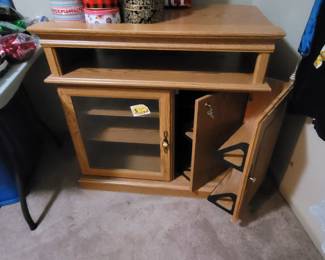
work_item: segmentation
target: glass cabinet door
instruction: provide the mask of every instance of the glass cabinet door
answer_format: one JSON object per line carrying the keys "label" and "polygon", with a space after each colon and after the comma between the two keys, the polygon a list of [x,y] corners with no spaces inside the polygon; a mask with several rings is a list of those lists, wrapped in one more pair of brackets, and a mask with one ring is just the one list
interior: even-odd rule
{"label": "glass cabinet door", "polygon": [[83,173],[87,175],[97,175],[155,180],[171,180],[171,128],[171,93],[167,91],[150,91],[99,89],[74,89],[62,88],[59,92],[75,147]]}

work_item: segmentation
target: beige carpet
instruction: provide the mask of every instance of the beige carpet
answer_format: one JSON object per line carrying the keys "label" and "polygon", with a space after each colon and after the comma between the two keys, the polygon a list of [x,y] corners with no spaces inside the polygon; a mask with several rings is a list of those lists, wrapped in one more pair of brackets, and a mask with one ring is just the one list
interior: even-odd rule
{"label": "beige carpet", "polygon": [[37,230],[31,233],[22,217],[18,204],[0,208],[0,259],[20,260],[77,259],[137,259],[141,260],[170,259],[180,260],[205,259],[212,260],[223,259],[227,260],[264,259],[294,259],[313,260],[322,259],[320,255],[298,221],[278,193],[267,184],[253,204],[252,210],[243,224],[235,225],[230,222],[230,216],[205,200],[95,191],[79,189],[76,183],[79,172],[75,158],[69,148],[61,150],[50,147],[43,157],[35,179],[35,186],[28,200],[34,217],[38,218],[47,206],[48,211]]}

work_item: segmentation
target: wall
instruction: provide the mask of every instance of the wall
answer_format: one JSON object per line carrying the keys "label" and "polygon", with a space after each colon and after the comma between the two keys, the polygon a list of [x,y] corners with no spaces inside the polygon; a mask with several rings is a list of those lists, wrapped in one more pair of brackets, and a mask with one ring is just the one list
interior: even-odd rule
{"label": "wall", "polygon": [[[18,10],[23,14],[28,17],[32,18],[36,16],[43,15],[47,15],[45,16],[51,17],[51,14],[49,0],[35,0],[31,1],[21,0],[13,0],[17,9]],[[223,3],[244,4],[251,4],[252,0],[193,0],[194,3],[212,3],[210,2]],[[33,3],[32,7],[31,3]]]}
{"label": "wall", "polygon": [[[325,152],[325,143],[318,138],[310,122],[303,117],[288,115],[282,130],[278,144],[275,151],[272,166],[272,170],[275,174],[279,183],[281,192],[290,205],[313,240],[315,244],[325,256],[325,205],[325,191],[324,187],[325,179],[325,175],[323,159]],[[269,72],[271,76],[282,79],[288,79],[289,75],[293,72],[299,56],[296,51],[306,22],[312,5],[314,1],[308,0],[288,0],[284,1],[280,0],[192,0],[197,3],[209,3],[213,2],[224,3],[256,4],[271,21],[277,25],[281,26],[287,33],[286,39],[278,44],[277,52],[272,57]],[[47,119],[54,126],[64,125],[62,112],[60,108],[53,89],[42,87],[40,92],[40,86],[33,84],[35,78],[31,76],[28,85],[32,93],[38,93],[32,97],[39,108],[46,103],[49,109],[42,111],[43,118]],[[27,16],[32,17],[39,15],[46,15],[50,16],[49,0],[34,0],[32,7],[30,1],[22,0],[15,0],[16,8]],[[36,75],[38,68],[46,68],[43,59],[33,73]],[[57,130],[65,130],[63,126]],[[46,70],[42,75],[48,73]]]}
{"label": "wall", "polygon": [[[280,185],[280,190],[283,195],[310,236],[325,258],[325,191],[324,187],[325,181],[324,162],[325,146],[325,142],[320,140],[316,133],[309,119],[302,125],[302,130],[297,137],[296,143],[291,150],[291,155],[289,158],[289,165],[285,165],[281,162],[273,165],[279,167],[274,171],[281,174],[278,177]],[[278,146],[278,150],[286,151],[288,144],[287,140],[292,138],[289,133],[292,133],[292,126],[288,125],[291,123],[296,124],[297,118],[291,116],[281,134],[281,141]],[[279,159],[286,158],[286,156],[278,158]]]}
{"label": "wall", "polygon": [[21,12],[24,16],[28,17],[33,18],[36,16],[40,16],[44,15],[50,17],[51,15],[49,0],[34,0],[30,1],[22,0],[13,0],[14,3],[17,10]]}
{"label": "wall", "polygon": [[[275,151],[272,166],[272,170],[275,174],[280,185],[280,190],[283,196],[290,205],[312,239],[325,258],[325,191],[324,187],[325,181],[324,157],[325,151],[325,142],[319,138],[313,128],[311,121],[299,116],[288,115],[285,124],[282,129],[279,141]],[[298,5],[297,0],[274,0],[270,1],[260,0],[253,1],[271,21],[280,26],[286,31],[287,35],[286,39],[279,44],[279,50],[276,55],[272,58],[270,73],[274,76],[286,79],[294,69],[295,65],[298,60],[298,55],[296,51],[299,45],[300,39],[314,1],[306,0],[300,0]]]}

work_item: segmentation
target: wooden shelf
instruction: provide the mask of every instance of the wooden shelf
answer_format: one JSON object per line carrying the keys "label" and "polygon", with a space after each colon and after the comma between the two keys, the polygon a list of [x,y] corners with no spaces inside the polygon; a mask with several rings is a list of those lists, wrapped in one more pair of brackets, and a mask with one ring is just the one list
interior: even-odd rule
{"label": "wooden shelf", "polygon": [[132,171],[145,175],[144,172],[156,172],[160,173],[160,147],[151,145],[141,146],[137,144],[119,143],[112,144],[112,143],[93,142],[89,144],[89,162],[92,169],[99,169],[95,173],[102,173],[102,175],[105,175],[105,170],[113,176],[112,173],[118,173],[117,176],[122,172],[128,172],[131,179],[132,175]]}
{"label": "wooden shelf", "polygon": [[192,177],[192,172],[188,170],[185,170],[183,173],[184,176],[190,181]]}
{"label": "wooden shelf", "polygon": [[221,149],[223,149],[227,147],[241,143],[249,143],[253,133],[252,133],[251,129],[247,124],[243,124],[220,148]]}
{"label": "wooden shelf", "polygon": [[185,137],[186,135],[189,139],[193,140],[193,131],[187,131],[186,133],[185,131]]}
{"label": "wooden shelf", "polygon": [[132,143],[141,144],[145,144],[160,145],[160,135],[158,129],[153,129],[131,128],[113,127],[109,127],[97,132],[90,135],[90,139],[95,141],[110,142]]}
{"label": "wooden shelf", "polygon": [[[234,169],[231,169],[227,171],[222,175],[222,178],[217,185],[212,193],[212,195],[229,193],[234,193],[232,194],[238,195],[238,193],[242,176],[242,173]],[[231,208],[233,203],[231,200],[227,199],[221,199],[216,202],[224,207],[229,209]]]}
{"label": "wooden shelf", "polygon": [[[100,108],[96,108],[94,109],[90,109],[84,112],[85,114],[95,116],[104,116],[121,117],[133,117],[133,115],[131,111],[130,110],[126,110],[108,109]],[[151,114],[142,116],[141,117],[155,118],[159,118],[159,112],[151,112]]]}
{"label": "wooden shelf", "polygon": [[164,19],[162,22],[150,24],[112,24],[90,25],[83,22],[57,22],[53,21],[45,23],[35,24],[28,28],[29,31],[40,36],[41,40],[41,44],[45,47],[50,46],[57,46],[72,47],[134,49],[191,50],[195,49],[204,50],[233,50],[273,52],[274,48],[274,43],[276,39],[284,38],[285,33],[280,28],[273,25],[256,7],[242,5],[202,4],[189,9],[175,10],[165,10],[164,15]]}
{"label": "wooden shelf", "polygon": [[[244,124],[218,149],[222,149],[241,143],[246,143],[250,144],[250,141],[252,137],[253,132],[251,126],[250,128],[248,124]],[[238,149],[230,152],[226,154],[224,158],[235,165],[241,165],[241,164],[243,160],[244,154],[242,150]]]}
{"label": "wooden shelf", "polygon": [[191,167],[188,167],[187,169],[183,171],[183,174],[190,182],[192,177],[192,172]]}
{"label": "wooden shelf", "polygon": [[226,73],[210,72],[188,71],[156,70],[134,69],[120,69],[98,68],[80,68],[60,76],[51,75],[44,81],[48,83],[78,85],[94,85],[98,86],[123,87],[157,88],[170,89],[206,90],[218,90],[238,92],[257,91],[263,92],[272,91],[268,83],[258,84],[253,84],[253,74],[249,73]]}

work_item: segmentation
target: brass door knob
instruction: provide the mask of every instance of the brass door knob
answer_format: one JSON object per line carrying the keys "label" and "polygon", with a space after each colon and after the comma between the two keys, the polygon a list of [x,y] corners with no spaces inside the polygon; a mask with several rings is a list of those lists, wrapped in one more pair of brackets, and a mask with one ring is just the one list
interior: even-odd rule
{"label": "brass door knob", "polygon": [[167,141],[163,141],[163,148],[168,148],[169,145]]}
{"label": "brass door knob", "polygon": [[162,148],[163,146],[164,152],[166,152],[167,154],[169,146],[168,137],[168,133],[166,130],[164,133],[164,139],[162,143]]}

